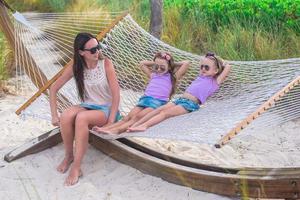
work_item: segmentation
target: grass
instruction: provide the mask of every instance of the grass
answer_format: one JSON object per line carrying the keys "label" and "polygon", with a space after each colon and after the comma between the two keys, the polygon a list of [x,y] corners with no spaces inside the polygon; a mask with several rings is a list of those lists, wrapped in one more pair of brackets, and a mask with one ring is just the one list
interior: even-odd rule
{"label": "grass", "polygon": [[[197,14],[191,14],[184,12],[184,9],[172,4],[164,7],[164,20],[163,31],[161,39],[165,42],[183,50],[198,54],[203,54],[208,51],[212,51],[224,58],[230,60],[260,60],[281,59],[295,57],[300,57],[300,34],[294,30],[300,30],[300,22],[293,25],[293,29],[285,27],[278,27],[273,22],[266,26],[266,23],[253,20],[246,21],[239,16],[241,15],[231,16],[230,21],[226,26],[212,27],[211,19],[201,19]],[[118,11],[129,10],[131,14],[140,25],[147,30],[149,26],[150,7],[149,0],[88,0],[84,1],[76,0],[25,0],[21,1],[15,0],[7,0],[10,6],[22,12],[27,11],[51,12],[74,11],[93,11],[98,12],[103,11]],[[7,79],[9,73],[5,66],[11,65],[12,55],[4,41],[3,35],[0,31],[0,81]],[[195,9],[195,13],[201,12]]]}
{"label": "grass", "polygon": [[241,24],[238,18],[233,16],[230,23],[228,25],[219,27],[217,31],[209,25],[211,23],[206,20],[200,20],[192,16],[185,18],[182,16],[180,8],[175,8],[164,10],[164,26],[162,40],[163,40],[178,48],[198,54],[203,54],[208,51],[212,51],[227,59],[234,60],[260,60],[281,59],[295,57],[300,57],[300,35],[291,29],[285,28],[278,29],[277,27],[270,24],[270,27],[262,26],[260,22],[256,21],[245,21]]}
{"label": "grass", "polygon": [[7,53],[5,52],[7,52],[5,42],[3,33],[0,32],[0,81],[6,80],[8,77],[7,68],[6,70],[5,62],[5,58]]}
{"label": "grass", "polygon": [[8,77],[7,69],[5,65],[5,52],[6,52],[5,48],[5,44],[4,37],[3,33],[0,32],[0,95],[4,90],[5,92],[5,90],[4,86],[3,81],[7,79]]}

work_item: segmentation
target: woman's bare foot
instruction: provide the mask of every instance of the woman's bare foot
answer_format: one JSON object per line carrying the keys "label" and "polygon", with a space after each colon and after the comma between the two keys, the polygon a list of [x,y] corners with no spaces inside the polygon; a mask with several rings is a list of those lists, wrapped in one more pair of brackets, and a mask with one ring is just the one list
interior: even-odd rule
{"label": "woman's bare foot", "polygon": [[65,186],[71,186],[76,184],[77,182],[78,184],[79,179],[82,175],[82,171],[81,170],[79,166],[79,168],[77,167],[72,167],[69,174],[64,183]]}
{"label": "woman's bare foot", "polygon": [[63,173],[65,173],[68,169],[73,161],[73,156],[66,156],[63,160],[58,166],[57,168],[56,168],[58,172]]}
{"label": "woman's bare foot", "polygon": [[131,127],[126,130],[129,132],[142,132],[146,130],[148,128],[145,126],[139,125],[141,126]]}

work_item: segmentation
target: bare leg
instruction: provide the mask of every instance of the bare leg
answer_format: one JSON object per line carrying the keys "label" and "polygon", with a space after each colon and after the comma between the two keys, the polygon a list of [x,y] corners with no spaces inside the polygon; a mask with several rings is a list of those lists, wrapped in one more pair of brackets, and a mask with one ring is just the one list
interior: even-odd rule
{"label": "bare leg", "polygon": [[119,134],[126,131],[129,127],[140,119],[144,117],[147,114],[154,110],[153,108],[146,108],[142,110],[135,116],[133,118],[132,116],[130,120],[117,127],[106,130],[105,133],[110,134]]}
{"label": "bare leg", "polygon": [[65,181],[65,185],[69,186],[77,183],[79,178],[82,174],[81,167],[81,162],[86,151],[87,150],[89,134],[89,127],[97,125],[97,126],[101,126],[105,124],[107,120],[104,113],[102,111],[94,110],[90,110],[82,112],[81,112],[77,114],[75,122],[75,151],[74,162],[72,166],[69,174]]}
{"label": "bare leg", "polygon": [[65,155],[63,161],[58,165],[57,170],[57,171],[61,173],[65,173],[68,169],[73,160],[73,148],[74,132],[75,118],[78,113],[84,111],[85,109],[78,106],[73,106],[64,111],[60,118],[60,126],[61,134],[63,141],[65,151]]}
{"label": "bare leg", "polygon": [[177,106],[173,106],[168,109],[165,109],[160,112],[160,113],[156,115],[152,118],[142,124],[141,124],[138,126],[129,128],[129,131],[133,132],[144,131],[148,128],[159,123],[160,122],[164,121],[166,119],[176,116],[188,113],[182,106],[176,105]]}
{"label": "bare leg", "polygon": [[105,133],[110,130],[118,127],[123,125],[125,123],[131,120],[132,116],[133,117],[143,109],[144,108],[138,107],[134,107],[129,113],[128,115],[123,118],[125,119],[122,119],[122,120],[112,124],[108,126],[100,127],[93,127],[93,130],[100,133]]}
{"label": "bare leg", "polygon": [[143,117],[133,124],[131,127],[135,127],[141,124],[142,124],[150,119],[154,116],[158,114],[163,110],[165,110],[169,109],[174,106],[175,106],[175,104],[170,102],[171,103],[168,103],[165,105],[153,110],[154,111],[152,111],[148,113]]}

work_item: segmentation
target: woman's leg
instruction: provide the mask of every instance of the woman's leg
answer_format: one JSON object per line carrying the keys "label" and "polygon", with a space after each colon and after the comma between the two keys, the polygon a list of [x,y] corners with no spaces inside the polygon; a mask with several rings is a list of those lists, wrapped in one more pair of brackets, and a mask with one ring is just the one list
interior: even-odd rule
{"label": "woman's leg", "polygon": [[140,107],[135,106],[137,107],[135,107],[130,111],[128,115],[125,116],[122,120],[112,124],[108,126],[100,127],[93,127],[93,130],[97,132],[106,133],[113,129],[117,128],[121,126],[127,122],[129,121],[142,110],[144,109]]}
{"label": "woman's leg", "polygon": [[131,125],[133,126],[130,127],[135,127],[141,124],[142,124],[150,119],[161,112],[161,111],[166,109],[166,110],[171,108],[171,107],[175,106],[175,104],[171,102],[166,104],[165,105],[153,110],[154,111],[152,111],[148,113],[143,117],[138,120],[138,121]]}
{"label": "woman's leg", "polygon": [[160,113],[156,115],[152,118],[142,124],[138,125],[139,126],[129,128],[129,131],[134,132],[140,131],[144,131],[148,128],[159,123],[160,122],[164,121],[166,119],[176,116],[188,113],[189,112],[182,107],[183,106],[175,105],[177,106],[173,106],[168,109],[163,109]]}
{"label": "woman's leg", "polygon": [[73,163],[69,174],[65,181],[65,185],[67,185],[67,186],[76,184],[78,180],[81,175],[81,162],[86,151],[87,150],[89,134],[89,128],[95,126],[101,126],[105,124],[107,120],[106,116],[105,116],[104,112],[96,110],[90,110],[82,112],[81,112],[77,114],[75,121],[75,150],[74,161]]}
{"label": "woman's leg", "polygon": [[106,130],[104,133],[109,134],[119,134],[126,131],[129,127],[140,119],[144,117],[147,114],[154,110],[153,108],[146,108],[142,110],[135,115],[137,116],[130,117],[132,118],[128,121],[119,126]]}
{"label": "woman's leg", "polygon": [[64,111],[61,116],[60,119],[60,126],[61,134],[63,141],[65,151],[65,155],[63,161],[58,165],[57,170],[57,171],[61,173],[65,173],[73,160],[73,148],[74,134],[75,118],[78,113],[84,111],[85,109],[78,106],[72,106]]}

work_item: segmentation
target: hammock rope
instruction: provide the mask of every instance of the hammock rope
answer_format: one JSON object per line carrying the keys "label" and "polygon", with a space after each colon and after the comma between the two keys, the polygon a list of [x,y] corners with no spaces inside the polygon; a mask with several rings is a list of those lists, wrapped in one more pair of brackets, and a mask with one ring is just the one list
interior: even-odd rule
{"label": "hammock rope", "polygon": [[[18,112],[22,110],[23,114],[50,120],[50,114],[47,89],[58,76],[62,69],[72,59],[72,43],[75,36],[78,32],[90,32],[96,35],[99,30],[105,33],[100,43],[102,47],[102,53],[113,61],[121,88],[121,103],[120,110],[123,115],[127,114],[143,93],[147,80],[138,67],[138,63],[142,60],[151,60],[154,54],[159,51],[168,51],[173,55],[176,61],[183,60],[191,60],[191,66],[188,72],[178,86],[176,97],[183,93],[186,88],[198,74],[201,56],[177,49],[153,37],[135,22],[129,14],[125,16],[120,13],[104,13],[24,13],[25,18],[31,26],[38,27],[38,31],[32,30],[23,23],[15,20],[15,28],[16,48],[23,47],[16,50],[17,65],[22,75],[24,62],[29,62],[24,52],[28,51],[42,73],[34,71],[28,76],[41,78],[43,73],[51,81],[39,91],[34,101],[27,107],[22,107]],[[232,66],[232,70],[229,76],[216,94],[209,98],[207,102],[199,111],[169,119],[157,125],[142,133],[127,133],[119,135],[123,137],[144,137],[163,138],[215,144],[222,146],[240,132],[248,133],[262,131],[267,126],[280,124],[300,117],[299,98],[300,91],[299,87],[300,61],[299,57],[290,59],[263,61],[228,61]],[[72,104],[78,104],[79,100],[74,81],[70,80],[60,91],[59,98],[61,102],[58,108],[62,111]],[[109,27],[115,19],[119,22]]]}

